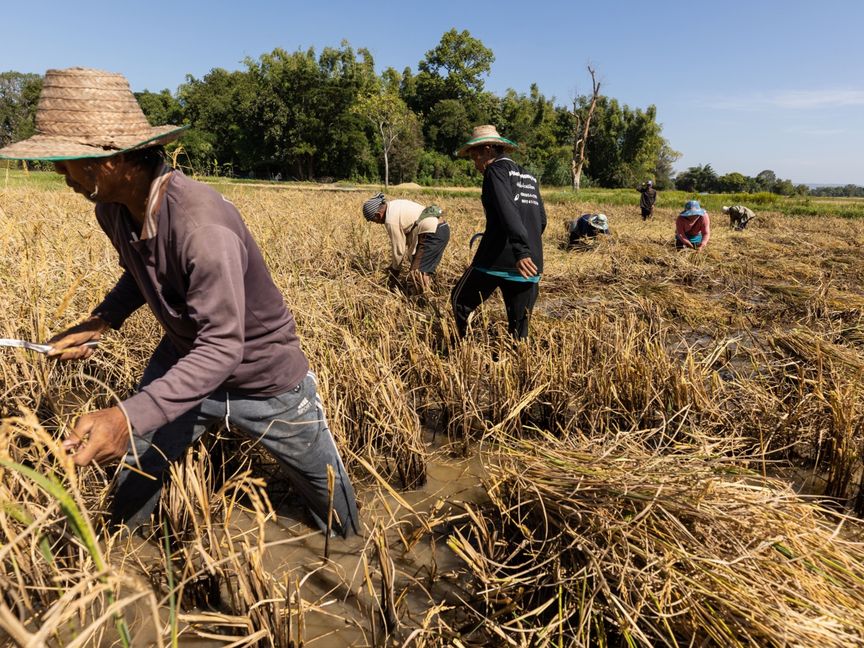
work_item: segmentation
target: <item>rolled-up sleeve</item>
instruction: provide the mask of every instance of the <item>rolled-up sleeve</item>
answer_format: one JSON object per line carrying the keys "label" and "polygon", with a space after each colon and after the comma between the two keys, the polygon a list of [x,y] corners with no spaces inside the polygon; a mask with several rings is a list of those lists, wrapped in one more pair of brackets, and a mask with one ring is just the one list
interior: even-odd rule
{"label": "rolled-up sleeve", "polygon": [[196,337],[191,349],[165,374],[125,401],[123,405],[135,434],[145,434],[173,420],[194,407],[211,394],[227,379],[242,361],[245,331],[245,295],[244,276],[248,261],[247,252],[240,238],[228,228],[220,225],[208,225],[195,230],[187,240],[182,253],[188,279],[186,302],[189,317],[196,323]]}

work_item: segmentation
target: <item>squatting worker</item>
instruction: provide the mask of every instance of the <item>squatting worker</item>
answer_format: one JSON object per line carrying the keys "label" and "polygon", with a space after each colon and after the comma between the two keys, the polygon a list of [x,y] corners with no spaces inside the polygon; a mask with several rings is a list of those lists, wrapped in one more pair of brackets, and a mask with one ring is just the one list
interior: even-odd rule
{"label": "squatting worker", "polygon": [[734,228],[737,231],[741,231],[745,229],[748,223],[756,217],[756,215],[752,210],[745,206],[741,205],[737,205],[733,206],[723,206],[722,211],[730,216],[730,227]]}
{"label": "squatting worker", "polygon": [[587,239],[594,239],[599,235],[609,235],[609,229],[608,220],[605,214],[600,213],[594,214],[582,214],[578,219],[571,220],[567,223],[568,233],[568,247],[575,246]]}
{"label": "squatting worker", "polygon": [[547,219],[537,180],[505,154],[518,147],[515,143],[499,135],[495,126],[483,125],[474,128],[471,139],[458,150],[458,155],[470,157],[483,176],[481,199],[486,217],[486,227],[472,262],[452,290],[451,301],[459,334],[464,337],[471,313],[497,289],[501,291],[506,309],[509,333],[517,339],[527,338],[530,315],[537,298],[539,283],[543,268],[542,234],[546,227]]}
{"label": "squatting worker", "polygon": [[641,194],[640,199],[640,207],[642,219],[644,221],[652,217],[657,197],[657,193],[653,185],[653,181],[648,180],[638,189]]}
{"label": "squatting worker", "polygon": [[685,207],[676,220],[676,246],[677,250],[686,249],[691,249],[698,252],[706,246],[710,238],[710,221],[708,212],[700,206],[699,202],[695,200],[686,202]]}
{"label": "squatting worker", "polygon": [[93,351],[79,345],[98,338],[109,328],[118,329],[135,310],[147,303],[165,333],[145,370],[136,393],[116,406],[82,415],[64,444],[78,465],[101,464],[122,458],[140,471],[122,467],[112,509],[112,523],[135,527],[147,522],[156,506],[167,469],[208,427],[225,421],[265,447],[284,465],[292,485],[323,530],[329,512],[328,465],[335,474],[333,529],[344,537],[360,529],[354,491],[326,422],[316,383],[296,334],[294,319],[270,276],[259,249],[234,205],[214,190],[165,165],[162,144],[178,137],[182,127],[150,127],[122,75],[89,69],[73,68],[47,72],[36,116],[37,136],[0,150],[0,158],[52,161],[72,189],[95,203],[96,220],[117,250],[123,272],[118,282],[86,320],[52,338],[52,354],[60,360],[86,359]]}
{"label": "squatting worker", "polygon": [[379,193],[363,203],[362,211],[364,218],[368,221],[384,225],[390,240],[392,255],[389,271],[391,283],[396,283],[404,259],[409,261],[409,276],[417,292],[422,294],[428,290],[431,284],[431,278],[440,262],[450,238],[450,227],[443,217],[441,209],[434,205],[426,207],[413,201],[401,199],[387,201],[383,193]]}

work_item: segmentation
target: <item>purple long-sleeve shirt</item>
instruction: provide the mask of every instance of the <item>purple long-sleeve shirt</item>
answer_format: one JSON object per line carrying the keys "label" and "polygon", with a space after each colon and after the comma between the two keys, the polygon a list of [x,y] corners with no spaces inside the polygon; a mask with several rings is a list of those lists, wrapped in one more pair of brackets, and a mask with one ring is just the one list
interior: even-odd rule
{"label": "purple long-sleeve shirt", "polygon": [[116,329],[141,305],[147,302],[177,353],[172,369],[122,403],[136,434],[145,434],[181,416],[219,388],[246,396],[274,396],[295,387],[306,375],[309,363],[300,347],[293,318],[266,267],[260,251],[233,204],[211,188],[174,171],[169,179],[158,213],[158,228],[155,237],[139,241],[137,226],[125,205],[101,204],[96,207],[97,220],[117,250],[124,273],[102,303],[93,311]]}

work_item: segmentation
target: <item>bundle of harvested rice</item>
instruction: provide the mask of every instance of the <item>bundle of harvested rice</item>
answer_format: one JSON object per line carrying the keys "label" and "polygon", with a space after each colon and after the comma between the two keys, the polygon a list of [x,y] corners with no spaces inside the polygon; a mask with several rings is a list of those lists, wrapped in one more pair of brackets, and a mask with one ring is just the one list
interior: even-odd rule
{"label": "bundle of harvested rice", "polygon": [[472,514],[474,523],[457,530],[449,544],[464,559],[481,583],[475,630],[515,645],[533,645],[552,640],[567,645],[605,645],[618,639],[630,645],[809,646],[864,646],[864,545],[844,540],[843,519],[799,498],[788,486],[740,470],[730,461],[686,446],[671,454],[650,454],[631,435],[605,440],[609,447],[574,438],[503,442],[489,465],[491,508]]}

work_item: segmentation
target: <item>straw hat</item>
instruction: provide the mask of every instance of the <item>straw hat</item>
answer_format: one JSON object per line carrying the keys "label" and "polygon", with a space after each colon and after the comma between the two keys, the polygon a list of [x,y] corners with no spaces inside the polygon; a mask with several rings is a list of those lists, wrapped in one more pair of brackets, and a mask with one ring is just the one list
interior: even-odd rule
{"label": "straw hat", "polygon": [[476,146],[491,144],[502,146],[506,149],[511,150],[518,148],[516,143],[501,136],[494,125],[482,125],[474,127],[471,138],[457,151],[457,155],[461,157],[466,155],[468,150]]}
{"label": "straw hat", "polygon": [[0,159],[44,160],[48,161],[86,158],[107,157],[128,150],[163,144],[177,138],[186,126],[150,126],[130,89],[128,82],[122,75],[103,71],[76,67],[60,70],[47,70],[35,118],[37,134],[30,138],[0,149]]}

